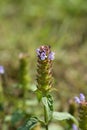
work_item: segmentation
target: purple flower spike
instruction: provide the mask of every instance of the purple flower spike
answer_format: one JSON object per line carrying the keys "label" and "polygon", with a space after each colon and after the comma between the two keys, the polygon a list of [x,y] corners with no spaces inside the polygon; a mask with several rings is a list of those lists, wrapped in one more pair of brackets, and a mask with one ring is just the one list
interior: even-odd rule
{"label": "purple flower spike", "polygon": [[40,50],[39,47],[36,51],[38,56],[40,56]]}
{"label": "purple flower spike", "polygon": [[74,130],[78,130],[77,126],[74,124],[73,123],[72,128]]}
{"label": "purple flower spike", "polygon": [[5,70],[4,72],[4,67],[2,66],[0,66],[0,74],[4,74]]}
{"label": "purple flower spike", "polygon": [[84,94],[80,93],[80,101],[85,101],[85,97]]}
{"label": "purple flower spike", "polygon": [[50,52],[48,56],[49,61],[50,60],[54,60],[54,57],[55,53],[54,52]]}
{"label": "purple flower spike", "polygon": [[76,103],[80,104],[81,102],[79,98],[77,97],[74,98]]}
{"label": "purple flower spike", "polygon": [[41,60],[45,60],[46,56],[47,57],[45,52],[42,52],[40,55]]}

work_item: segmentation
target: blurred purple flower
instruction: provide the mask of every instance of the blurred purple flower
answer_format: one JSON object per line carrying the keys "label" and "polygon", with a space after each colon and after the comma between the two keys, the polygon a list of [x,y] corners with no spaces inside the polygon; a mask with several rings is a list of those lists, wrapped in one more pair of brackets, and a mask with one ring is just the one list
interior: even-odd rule
{"label": "blurred purple flower", "polygon": [[84,94],[80,93],[80,101],[85,101],[85,97]]}
{"label": "blurred purple flower", "polygon": [[44,59],[48,56],[46,56],[46,52],[42,52],[40,55],[41,60],[46,60]]}
{"label": "blurred purple flower", "polygon": [[78,98],[77,96],[74,98],[76,103],[81,104],[79,103],[85,102],[85,97],[83,93],[80,93],[80,96]]}
{"label": "blurred purple flower", "polygon": [[55,53],[54,52],[50,52],[48,56],[49,61],[50,60],[54,60],[54,57]]}
{"label": "blurred purple flower", "polygon": [[36,51],[37,55],[40,56],[40,50],[39,47]]}
{"label": "blurred purple flower", "polygon": [[80,97],[76,97],[74,98],[76,103],[80,104],[81,102],[79,98]]}
{"label": "blurred purple flower", "polygon": [[5,71],[3,66],[0,66],[0,74],[4,74]]}
{"label": "blurred purple flower", "polygon": [[78,130],[78,127],[74,124],[73,123],[72,128],[74,130]]}

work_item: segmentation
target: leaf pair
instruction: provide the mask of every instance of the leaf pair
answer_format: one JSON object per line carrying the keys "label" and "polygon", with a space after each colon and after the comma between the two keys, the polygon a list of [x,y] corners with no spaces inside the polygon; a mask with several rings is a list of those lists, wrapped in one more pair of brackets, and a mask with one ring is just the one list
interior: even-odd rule
{"label": "leaf pair", "polygon": [[45,122],[43,121],[42,121],[36,117],[31,117],[23,126],[18,129],[19,130],[30,130],[35,127],[38,123],[39,122],[44,124],[48,124],[51,120],[55,120],[53,121],[58,120],[58,121],[65,120],[69,120],[69,119],[73,120],[73,121],[78,127],[78,121],[74,118],[76,117],[74,117],[70,114],[66,112],[54,112],[53,109],[53,101],[52,96],[48,95],[47,97],[43,97],[42,100],[43,106],[44,104],[46,114],[46,118]]}
{"label": "leaf pair", "polygon": [[52,120],[51,119],[55,121],[56,120],[60,121],[63,120],[68,120],[71,119],[78,127],[78,121],[74,118],[76,117],[73,117],[70,113],[66,112],[54,112],[53,109],[53,101],[51,96],[49,94],[48,97],[43,97],[42,100],[43,104],[45,105],[48,117],[48,121]]}

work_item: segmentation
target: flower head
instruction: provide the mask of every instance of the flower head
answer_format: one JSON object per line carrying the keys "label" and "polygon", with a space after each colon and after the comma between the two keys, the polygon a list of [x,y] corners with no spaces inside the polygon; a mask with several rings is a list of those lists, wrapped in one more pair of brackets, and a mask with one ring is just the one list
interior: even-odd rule
{"label": "flower head", "polygon": [[80,93],[80,96],[78,98],[77,96],[74,98],[76,103],[80,104],[81,103],[85,102],[85,98],[84,94]]}
{"label": "flower head", "polygon": [[38,59],[37,62],[37,79],[36,77],[37,81],[37,86],[38,90],[42,92],[43,93],[45,93],[49,91],[53,85],[53,81],[52,70],[52,61],[54,58],[54,52],[51,52],[51,50],[50,46],[39,46],[41,47],[36,50],[36,51]]}
{"label": "flower head", "polygon": [[[77,102],[79,104],[78,109],[78,111],[79,115],[78,113],[79,118],[78,116],[79,121],[78,119],[79,123],[79,126],[80,130],[87,130],[87,103],[85,99],[85,97],[83,93],[80,93],[79,97],[75,97],[76,104]],[[76,128],[75,130],[77,130]]]}
{"label": "flower head", "polygon": [[0,74],[4,74],[5,71],[3,66],[0,66]]}
{"label": "flower head", "polygon": [[48,59],[49,60],[53,60],[54,58],[54,54],[56,53],[52,52],[51,53],[50,46],[42,46],[36,50],[37,56],[38,56],[40,60],[44,60]]}

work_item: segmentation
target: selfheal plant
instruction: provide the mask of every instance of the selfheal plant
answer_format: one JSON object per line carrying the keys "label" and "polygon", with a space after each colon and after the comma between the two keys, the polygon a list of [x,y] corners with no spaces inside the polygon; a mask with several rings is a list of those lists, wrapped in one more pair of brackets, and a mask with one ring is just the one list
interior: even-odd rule
{"label": "selfheal plant", "polygon": [[79,113],[78,117],[79,115],[79,128],[82,130],[87,130],[87,102],[85,98],[85,95],[81,93],[80,92],[80,96],[78,98],[76,95],[75,100],[75,101],[79,106],[78,113]]}
{"label": "selfheal plant", "polygon": [[37,82],[37,90],[34,92],[38,94],[40,97],[39,103],[42,103],[43,105],[44,112],[43,115],[44,118],[43,119],[40,117],[33,117],[29,118],[29,120],[24,124],[26,125],[24,125],[17,130],[30,130],[36,126],[38,122],[43,126],[44,126],[46,130],[48,130],[49,123],[54,120],[59,120],[57,121],[62,120],[70,119],[73,120],[78,126],[77,120],[70,114],[66,112],[55,112],[53,108],[53,98],[51,94],[51,91],[49,90],[52,90],[53,83],[52,66],[52,65],[54,58],[55,53],[51,51],[51,47],[49,46],[39,46],[41,47],[36,50],[37,56],[37,74],[36,78]]}
{"label": "selfheal plant", "polygon": [[[37,64],[37,79],[36,77],[37,81],[37,91],[41,93],[42,102],[44,106],[44,119],[46,130],[48,130],[48,124],[51,119],[52,115],[53,114],[51,114],[53,110],[53,106],[51,105],[53,105],[53,101],[51,96],[49,95],[49,91],[51,90],[53,83],[52,68],[52,62],[54,59],[54,55],[55,53],[51,51],[51,50],[50,46],[42,46],[36,50],[37,54],[37,59],[38,57]],[[51,103],[50,109],[49,107],[49,103]]]}

